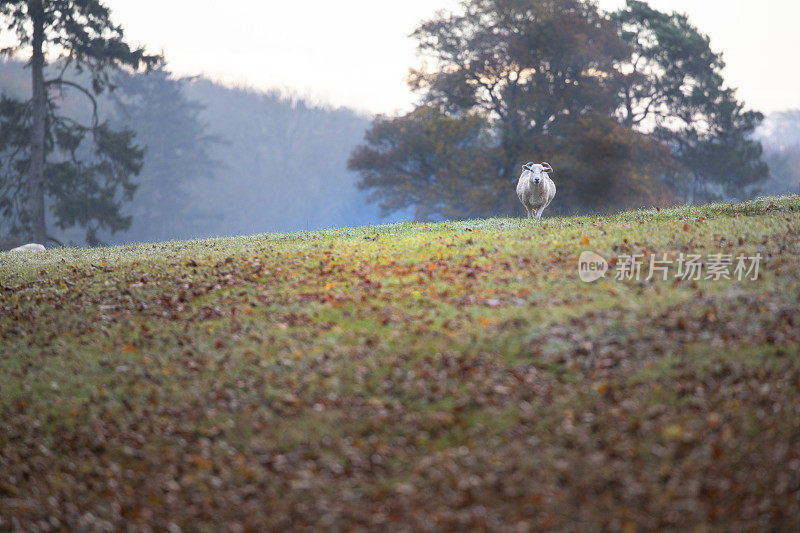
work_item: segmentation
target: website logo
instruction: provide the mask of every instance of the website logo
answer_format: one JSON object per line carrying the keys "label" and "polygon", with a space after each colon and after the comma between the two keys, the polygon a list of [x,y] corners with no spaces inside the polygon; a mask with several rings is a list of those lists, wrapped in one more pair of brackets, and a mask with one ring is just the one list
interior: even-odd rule
{"label": "website logo", "polygon": [[595,281],[604,276],[608,270],[608,262],[600,255],[591,251],[583,251],[579,258],[578,271],[580,279],[584,282],[589,283]]}

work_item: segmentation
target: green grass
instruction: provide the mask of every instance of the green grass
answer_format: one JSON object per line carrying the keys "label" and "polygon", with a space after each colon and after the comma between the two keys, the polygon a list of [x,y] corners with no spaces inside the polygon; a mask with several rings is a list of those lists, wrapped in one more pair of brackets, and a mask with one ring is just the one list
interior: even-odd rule
{"label": "green grass", "polygon": [[[783,196],[742,203],[641,210],[609,216],[474,220],[431,224],[410,223],[310,232],[0,255],[0,529],[162,529],[171,522],[188,530],[251,529],[623,529],[794,529],[800,517],[800,196]],[[579,281],[577,257],[585,249],[611,259],[626,254],[762,254],[758,280],[674,281],[629,281],[615,280],[613,271],[593,284]]]}

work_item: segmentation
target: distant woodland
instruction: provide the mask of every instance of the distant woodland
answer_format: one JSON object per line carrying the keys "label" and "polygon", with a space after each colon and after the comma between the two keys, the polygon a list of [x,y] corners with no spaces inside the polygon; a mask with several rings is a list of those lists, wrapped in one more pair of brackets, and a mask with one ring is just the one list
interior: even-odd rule
{"label": "distant woodland", "polygon": [[[371,118],[347,109],[320,106],[277,93],[227,87],[203,78],[179,78],[162,69],[150,73],[116,77],[116,88],[100,99],[101,115],[117,127],[131,127],[136,133],[134,144],[145,148],[144,164],[139,175],[132,178],[137,187],[131,201],[123,203],[122,214],[132,217],[130,229],[112,234],[100,232],[98,237],[104,243],[118,243],[361,225],[381,222],[377,207],[366,203],[366,193],[356,188],[357,176],[345,168],[350,151],[361,141]],[[12,97],[22,97],[29,91],[29,72],[20,61],[0,61],[0,92]],[[65,244],[84,242],[84,229],[77,227],[64,229],[52,228],[51,233]],[[77,116],[88,113],[87,102],[77,96],[66,95],[61,108]]]}

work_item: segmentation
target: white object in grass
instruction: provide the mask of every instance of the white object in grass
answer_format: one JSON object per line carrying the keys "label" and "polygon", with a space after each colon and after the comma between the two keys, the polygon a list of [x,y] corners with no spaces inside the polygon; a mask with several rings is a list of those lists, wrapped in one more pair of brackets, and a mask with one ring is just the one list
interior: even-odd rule
{"label": "white object in grass", "polygon": [[10,250],[11,252],[24,251],[44,251],[47,249],[43,245],[35,243],[29,243],[24,245],[14,248]]}

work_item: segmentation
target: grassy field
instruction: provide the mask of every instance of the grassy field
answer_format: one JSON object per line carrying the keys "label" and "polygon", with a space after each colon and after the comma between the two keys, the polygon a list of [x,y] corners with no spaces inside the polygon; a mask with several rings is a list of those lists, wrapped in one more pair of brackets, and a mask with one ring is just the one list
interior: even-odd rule
{"label": "grassy field", "polygon": [[[432,224],[410,224],[117,247],[0,254],[0,529],[159,530],[502,530],[798,530],[800,514],[800,196],[786,196],[741,203],[639,211],[604,217],[478,220]],[[595,250],[613,265],[605,278],[586,284],[577,277],[578,254]],[[679,254],[700,254],[705,268],[700,280],[675,279]],[[735,257],[762,255],[758,279],[734,279]],[[616,271],[629,254],[643,254],[642,280],[616,280]],[[732,254],[731,279],[704,279],[718,253]],[[646,278],[651,254],[676,260],[666,280]]]}

